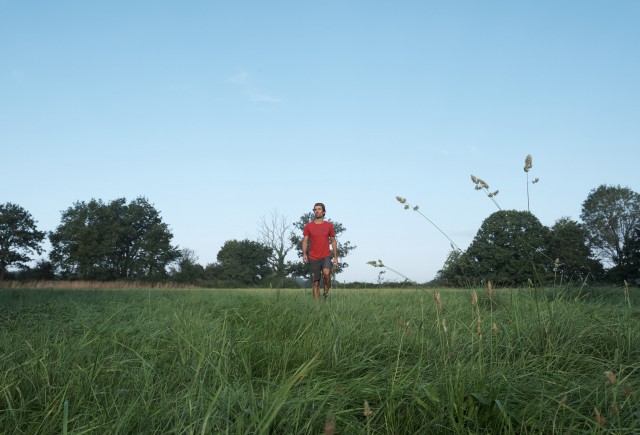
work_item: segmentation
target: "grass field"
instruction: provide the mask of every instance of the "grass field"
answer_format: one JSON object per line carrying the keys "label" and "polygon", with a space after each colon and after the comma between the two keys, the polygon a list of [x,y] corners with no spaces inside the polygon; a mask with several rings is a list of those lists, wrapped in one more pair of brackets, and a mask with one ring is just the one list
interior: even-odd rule
{"label": "grass field", "polygon": [[579,293],[547,289],[475,290],[333,290],[329,301],[314,302],[308,290],[0,290],[0,434],[92,433],[374,434],[562,433],[640,433],[640,298],[637,289],[587,289]]}

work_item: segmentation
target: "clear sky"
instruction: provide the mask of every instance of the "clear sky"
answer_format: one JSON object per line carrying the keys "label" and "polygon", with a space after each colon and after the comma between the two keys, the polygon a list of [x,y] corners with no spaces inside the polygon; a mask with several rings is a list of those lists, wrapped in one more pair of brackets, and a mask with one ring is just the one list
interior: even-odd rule
{"label": "clear sky", "polygon": [[318,201],[326,203],[328,216],[347,227],[343,237],[358,247],[346,260],[351,266],[337,279],[375,281],[378,271],[365,262],[379,259],[418,282],[432,279],[451,249],[449,241],[417,213],[403,210],[395,195],[408,198],[464,250],[483,222],[497,207],[469,180],[472,173],[500,191],[496,199],[502,209],[527,210],[525,156],[533,155],[530,178],[539,177],[541,182],[530,186],[530,209],[546,226],[565,216],[579,221],[581,206],[590,191],[602,184],[625,186],[640,192],[640,1],[320,1],[168,1],[0,0],[0,203],[15,202],[30,211],[41,230],[52,231],[60,224],[61,212],[77,201],[148,198],[171,228],[175,244],[195,251],[202,265],[212,263],[226,239],[256,239],[259,220],[276,210],[294,222]]}

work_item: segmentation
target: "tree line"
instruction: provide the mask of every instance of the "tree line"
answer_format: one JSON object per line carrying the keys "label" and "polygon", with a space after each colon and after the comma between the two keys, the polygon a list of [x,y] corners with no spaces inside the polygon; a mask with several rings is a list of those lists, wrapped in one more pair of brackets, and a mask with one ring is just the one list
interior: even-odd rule
{"label": "tree line", "polygon": [[[198,263],[198,257],[192,249],[175,246],[172,242],[173,236],[169,227],[162,219],[157,209],[143,196],[127,203],[124,197],[106,203],[101,200],[80,201],[62,212],[61,222],[55,230],[48,233],[39,231],[31,214],[19,205],[10,203],[0,204],[0,281],[6,278],[26,280],[79,280],[102,281],[127,280],[155,282],[162,281],[195,284],[208,287],[299,287],[307,273],[307,267],[302,263],[301,236],[303,226],[313,218],[313,213],[306,213],[295,223],[289,224],[286,218],[273,211],[269,222],[265,218],[260,222],[258,240],[227,240],[217,254],[216,262],[204,266]],[[350,242],[341,240],[340,236],[346,229],[338,222],[333,222],[338,240],[338,253],[342,261],[336,270],[337,274],[349,266],[343,259],[355,248]],[[52,247],[47,257],[30,264],[34,255],[43,253],[42,245],[47,237]],[[293,250],[297,255],[298,261],[287,258]]]}
{"label": "tree line", "polygon": [[[227,240],[217,254],[216,262],[202,266],[193,250],[172,245],[173,235],[155,207],[143,196],[128,202],[123,197],[106,203],[95,198],[88,202],[77,202],[62,213],[60,226],[48,233],[39,231],[31,214],[19,205],[10,203],[0,204],[0,279],[47,280],[55,279],[108,281],[112,280],[169,281],[212,287],[298,287],[308,272],[302,261],[301,241],[303,226],[313,219],[313,212],[306,213],[293,223],[276,211],[259,221],[257,240]],[[452,286],[474,286],[490,281],[497,286],[546,285],[590,282],[640,284],[640,195],[626,187],[603,185],[591,191],[582,205],[581,223],[564,216],[547,229],[530,211],[499,210],[485,219],[468,249],[453,249],[432,284]],[[333,221],[338,242],[339,273],[349,266],[344,260],[355,246],[341,237],[346,230],[341,223]],[[49,256],[32,263],[32,256],[44,254],[42,246],[47,237],[51,245]]]}
{"label": "tree line", "polygon": [[603,185],[591,191],[582,205],[581,223],[566,217],[560,218],[549,228],[545,226],[529,211],[499,210],[485,219],[467,250],[452,250],[435,281],[446,285],[461,286],[473,286],[491,281],[493,285],[504,286],[563,284],[591,282],[636,285],[640,285],[640,195],[626,187]]}

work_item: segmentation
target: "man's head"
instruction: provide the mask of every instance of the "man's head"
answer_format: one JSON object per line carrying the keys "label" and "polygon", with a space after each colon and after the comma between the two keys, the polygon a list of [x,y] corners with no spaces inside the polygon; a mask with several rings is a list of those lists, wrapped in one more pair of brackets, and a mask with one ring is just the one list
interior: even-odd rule
{"label": "man's head", "polygon": [[326,212],[326,211],[325,207],[323,203],[316,203],[315,205],[314,203],[313,211],[316,218],[324,217]]}

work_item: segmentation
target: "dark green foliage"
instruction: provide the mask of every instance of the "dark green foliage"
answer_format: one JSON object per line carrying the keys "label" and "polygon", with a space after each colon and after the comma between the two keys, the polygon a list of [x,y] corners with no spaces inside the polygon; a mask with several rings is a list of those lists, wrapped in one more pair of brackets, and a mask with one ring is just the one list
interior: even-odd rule
{"label": "dark green foliage", "polygon": [[218,263],[207,266],[206,271],[208,278],[217,281],[217,287],[252,287],[257,285],[270,274],[269,259],[272,252],[270,248],[258,242],[246,239],[241,241],[235,240],[227,240],[217,255]]}
{"label": "dark green foliage", "polygon": [[640,228],[637,228],[635,232],[629,238],[625,240],[623,249],[620,257],[615,257],[616,265],[607,271],[607,275],[608,281],[615,284],[619,284],[625,281],[630,285],[640,286]]}
{"label": "dark green foliage", "polygon": [[551,261],[544,253],[549,230],[541,224],[537,218],[529,212],[517,211],[498,211],[489,216],[483,223],[468,249],[464,252],[455,251],[451,254],[437,278],[451,285],[468,286],[490,281],[499,286],[515,286],[533,282],[539,283],[545,280],[545,271],[549,269]]}
{"label": "dark green foliage", "polygon": [[145,198],[140,197],[127,204],[124,198],[114,200],[106,204],[99,200],[92,199],[88,202],[78,202],[62,213],[62,222],[50,236],[52,247],[50,258],[61,271],[63,277],[73,279],[102,280],[127,279],[161,279],[167,276],[166,267],[179,256],[179,251],[171,243],[172,235],[167,225],[163,223],[159,213]]}
{"label": "dark green foliage", "polygon": [[[291,233],[290,238],[291,243],[295,246],[296,252],[299,260],[290,265],[290,274],[296,277],[305,277],[308,273],[308,266],[302,262],[302,248],[301,244],[303,239],[303,230],[306,224],[314,220],[314,214],[311,212],[303,214],[298,221],[293,224],[297,231]],[[341,235],[347,230],[341,223],[328,219],[326,220],[333,224],[337,243],[339,263],[337,268],[334,269],[334,273],[338,274],[349,266],[343,259],[357,246],[351,245],[350,241],[342,240]]]}
{"label": "dark green foliage", "polygon": [[180,283],[187,283],[196,284],[206,279],[205,270],[203,266],[197,263],[198,258],[193,250],[186,248],[180,251],[180,255],[173,266],[170,271],[170,276],[171,280]]}
{"label": "dark green foliage", "polygon": [[33,267],[26,267],[22,270],[15,274],[15,278],[19,280],[26,281],[41,281],[45,280],[47,281],[56,279],[56,268],[54,264],[50,261],[43,259],[39,259]]}
{"label": "dark green foliage", "polygon": [[471,287],[481,285],[484,281],[481,275],[475,271],[466,253],[458,250],[452,250],[449,254],[442,269],[437,272],[434,282],[444,286],[463,287]]}
{"label": "dark green foliage", "polygon": [[568,218],[561,218],[552,226],[547,243],[546,253],[549,258],[554,260],[551,271],[554,277],[555,284],[570,283],[579,283],[590,277],[596,279],[602,278],[603,270],[601,263],[590,257],[591,252],[586,243],[587,234],[582,225]]}
{"label": "dark green foliage", "polygon": [[[589,246],[596,257],[602,260],[607,267],[612,268],[610,279],[615,282],[629,273],[633,274],[632,265],[636,264],[634,258],[638,242],[640,223],[640,195],[626,187],[602,185],[596,189],[592,190],[582,205],[582,211],[581,216],[587,235]],[[634,274],[637,278],[637,267]]]}
{"label": "dark green foliage", "polygon": [[32,217],[30,213],[20,206],[12,203],[0,204],[0,281],[2,281],[7,267],[14,266],[22,268],[26,267],[26,263],[31,260],[30,255],[33,253],[42,253],[41,245],[45,237],[45,233],[37,230],[36,226],[36,222]]}

